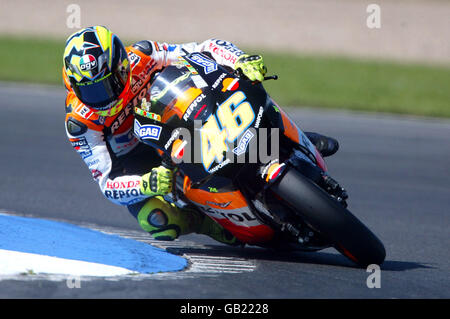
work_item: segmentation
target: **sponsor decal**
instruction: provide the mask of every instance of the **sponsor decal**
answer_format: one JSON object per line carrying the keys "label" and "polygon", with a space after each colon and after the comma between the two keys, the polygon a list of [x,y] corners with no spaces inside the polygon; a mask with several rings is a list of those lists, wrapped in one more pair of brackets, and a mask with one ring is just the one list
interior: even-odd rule
{"label": "sponsor decal", "polygon": [[168,45],[165,43],[153,42],[154,46],[157,51],[163,51],[163,50],[167,51],[168,49]]}
{"label": "sponsor decal", "polygon": [[193,54],[189,57],[185,58],[196,64],[203,67],[205,75],[206,74],[208,74],[217,70],[217,63],[211,60],[200,54]]}
{"label": "sponsor decal", "polygon": [[134,127],[134,133],[142,139],[152,139],[159,140],[162,127],[160,126],[147,124],[145,125],[141,125],[139,121],[135,118]]}
{"label": "sponsor decal", "polygon": [[254,128],[255,126],[255,128],[259,128],[260,123],[262,118],[262,115],[264,111],[264,108],[261,106],[259,109],[256,121],[255,122]]}
{"label": "sponsor decal", "polygon": [[98,170],[94,169],[91,170],[91,171],[93,179],[96,180],[102,176],[102,172]]}
{"label": "sponsor decal", "polygon": [[135,197],[143,195],[140,190],[136,189],[128,189],[126,190],[105,190],[104,193],[106,197],[106,198],[110,199],[121,200],[126,199],[131,197]]}
{"label": "sponsor decal", "polygon": [[[142,71],[138,74],[134,74],[132,78],[131,89],[132,93],[135,94],[141,89],[144,84],[145,83],[150,79],[151,75],[151,70],[156,66],[156,62],[152,60],[151,63],[147,64]],[[142,89],[139,93],[139,95],[142,94]]]}
{"label": "sponsor decal", "polygon": [[119,129],[119,128],[126,120],[130,114],[132,114],[131,109],[132,111],[132,107],[129,103],[119,114],[114,120],[110,127],[112,135],[113,134]]}
{"label": "sponsor decal", "polygon": [[172,133],[171,137],[169,139],[165,145],[165,148],[167,151],[170,146],[178,136],[180,133],[180,129],[175,129]]}
{"label": "sponsor decal", "polygon": [[81,156],[84,159],[92,155],[92,151],[85,137],[82,137],[78,138],[70,139],[70,141],[73,147]]}
{"label": "sponsor decal", "polygon": [[128,51],[128,55],[130,62],[132,70],[139,62],[140,62],[141,58],[140,56],[130,51],[129,53]]}
{"label": "sponsor decal", "polygon": [[222,208],[214,208],[207,206],[200,206],[204,212],[208,215],[213,218],[220,219],[224,219],[224,218],[228,220],[234,224],[240,226],[248,227],[261,225],[261,224],[253,213],[247,208],[236,209],[228,210],[222,210]]}
{"label": "sponsor decal", "polygon": [[282,164],[278,164],[278,163],[273,165],[268,169],[267,174],[266,180],[267,182],[272,180],[276,178],[280,173],[285,165],[284,163]]}
{"label": "sponsor decal", "polygon": [[239,79],[237,78],[227,78],[223,80],[222,85],[223,85],[222,92],[229,91],[234,91],[238,89],[239,87]]}
{"label": "sponsor decal", "polygon": [[117,190],[133,188],[139,187],[141,182],[140,180],[132,180],[130,181],[123,181],[117,182],[119,181],[114,182],[110,181],[107,181],[106,186],[108,189],[113,190]]}
{"label": "sponsor decal", "polygon": [[151,112],[146,111],[137,107],[135,107],[135,113],[141,116],[161,122],[161,117],[159,114]]}
{"label": "sponsor decal", "polygon": [[196,87],[201,89],[202,88],[207,87],[208,85],[201,76],[197,74],[198,75],[193,75],[191,78],[196,86]]}
{"label": "sponsor decal", "polygon": [[83,105],[82,106],[82,107],[76,109],[75,112],[85,119],[89,119],[94,113],[87,107]]}
{"label": "sponsor decal", "polygon": [[136,94],[143,84],[143,82],[138,76],[134,75],[132,76],[131,89],[131,90],[133,94]]}
{"label": "sponsor decal", "polygon": [[212,89],[216,89],[222,81],[227,75],[227,73],[222,73],[217,79],[212,86]]}
{"label": "sponsor decal", "polygon": [[248,129],[247,129],[241,138],[237,147],[233,149],[233,153],[234,153],[239,156],[243,154],[245,152],[250,141],[254,136],[254,134]]}
{"label": "sponsor decal", "polygon": [[216,187],[208,187],[209,192],[217,193],[218,191]]}
{"label": "sponsor decal", "polygon": [[172,149],[171,157],[179,160],[183,158],[184,154],[184,148],[187,144],[187,141],[185,140],[183,141],[179,139],[178,139],[174,141]]}
{"label": "sponsor decal", "polygon": [[97,62],[94,56],[90,54],[86,54],[82,56],[80,60],[80,67],[81,71],[88,71],[96,67],[97,66]]}
{"label": "sponsor decal", "polygon": [[233,53],[223,49],[212,43],[209,45],[209,49],[210,51],[218,56],[222,57],[225,61],[229,61],[233,66],[237,61],[237,56]]}
{"label": "sponsor decal", "polygon": [[[135,107],[141,104],[142,99],[148,97],[146,96],[150,96],[149,92],[148,92],[151,86],[151,84],[152,83],[148,82],[147,83],[139,92],[133,99],[130,103],[133,107]],[[152,95],[156,95],[153,93],[152,91]]]}
{"label": "sponsor decal", "polygon": [[221,47],[226,50],[230,51],[231,52],[238,57],[244,54],[244,52],[230,42],[221,40],[217,40],[216,39],[215,44]]}
{"label": "sponsor decal", "polygon": [[238,57],[239,57],[244,54],[244,52],[231,43],[226,41],[218,40],[214,41],[216,42],[210,42],[209,47],[209,51],[219,56],[233,65],[237,62]]}
{"label": "sponsor decal", "polygon": [[90,162],[85,163],[89,166],[87,167],[90,168],[99,163],[101,161],[98,159],[96,159]]}
{"label": "sponsor decal", "polygon": [[198,117],[201,113],[206,107],[206,104],[202,106],[197,112],[194,117],[194,119],[197,119]]}
{"label": "sponsor decal", "polygon": [[232,161],[229,158],[227,159],[214,167],[208,171],[208,172],[212,174],[213,173],[214,173],[220,169],[227,165]]}
{"label": "sponsor decal", "polygon": [[196,69],[186,61],[183,57],[179,56],[178,59],[178,61],[174,62],[174,65],[178,66],[176,67],[179,68],[185,67],[194,75],[198,75],[198,73]]}
{"label": "sponsor decal", "polygon": [[187,121],[189,117],[192,113],[195,108],[197,107],[198,103],[199,103],[206,97],[203,93],[195,99],[190,105],[185,112],[183,116],[183,118],[186,122]]}
{"label": "sponsor decal", "polygon": [[285,164],[284,163],[280,164],[277,159],[272,161],[268,164],[266,166],[262,172],[261,177],[267,181],[268,182],[274,180],[283,170],[285,166]]}
{"label": "sponsor decal", "polygon": [[269,168],[270,167],[275,164],[279,162],[279,160],[277,159],[273,159],[275,160],[270,161],[264,168],[261,173],[261,178],[265,179],[265,177],[267,174],[267,172]]}

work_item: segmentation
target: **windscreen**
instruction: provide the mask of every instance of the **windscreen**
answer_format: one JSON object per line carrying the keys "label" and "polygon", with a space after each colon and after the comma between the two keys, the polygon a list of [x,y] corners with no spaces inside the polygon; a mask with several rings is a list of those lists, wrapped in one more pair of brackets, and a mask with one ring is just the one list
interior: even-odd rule
{"label": "windscreen", "polygon": [[163,123],[166,123],[171,117],[175,115],[180,119],[182,119],[186,112],[186,110],[193,101],[202,95],[203,89],[208,86],[201,76],[190,70],[185,66],[176,65],[165,68],[164,71],[157,76],[151,87],[151,112],[156,113],[160,115]]}

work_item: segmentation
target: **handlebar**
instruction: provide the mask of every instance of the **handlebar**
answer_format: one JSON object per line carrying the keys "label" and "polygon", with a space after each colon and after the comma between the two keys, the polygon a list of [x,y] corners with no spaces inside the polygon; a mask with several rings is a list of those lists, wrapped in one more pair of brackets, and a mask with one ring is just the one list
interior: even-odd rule
{"label": "handlebar", "polygon": [[164,155],[162,157],[161,165],[166,168],[172,170],[176,167],[175,166],[170,157],[168,154],[164,153]]}
{"label": "handlebar", "polygon": [[270,76],[264,77],[264,80],[278,80],[278,76],[277,75],[274,75]]}

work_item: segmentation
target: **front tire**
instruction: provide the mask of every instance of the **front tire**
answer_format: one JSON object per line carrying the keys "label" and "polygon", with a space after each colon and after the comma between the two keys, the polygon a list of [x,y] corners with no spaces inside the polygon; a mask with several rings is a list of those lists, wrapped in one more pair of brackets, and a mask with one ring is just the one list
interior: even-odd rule
{"label": "front tire", "polygon": [[271,190],[279,196],[307,223],[332,243],[337,250],[357,264],[364,267],[370,264],[382,264],[386,255],[385,249],[381,241],[361,222],[348,210],[341,205],[316,184],[291,167],[278,181],[271,186]]}

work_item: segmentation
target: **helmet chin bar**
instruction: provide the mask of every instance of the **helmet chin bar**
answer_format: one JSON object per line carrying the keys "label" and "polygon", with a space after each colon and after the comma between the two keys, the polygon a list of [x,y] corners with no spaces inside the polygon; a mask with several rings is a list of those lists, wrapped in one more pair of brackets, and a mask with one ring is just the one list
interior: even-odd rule
{"label": "helmet chin bar", "polygon": [[[124,107],[124,100],[127,97],[129,90],[132,77],[131,72],[130,72],[127,83],[126,84],[123,90],[117,99],[109,103],[104,107],[101,108],[104,110],[100,110],[93,108],[90,109],[96,114],[100,116],[102,116],[109,117],[114,116],[120,112]],[[128,102],[126,101],[125,101],[126,104]]]}

